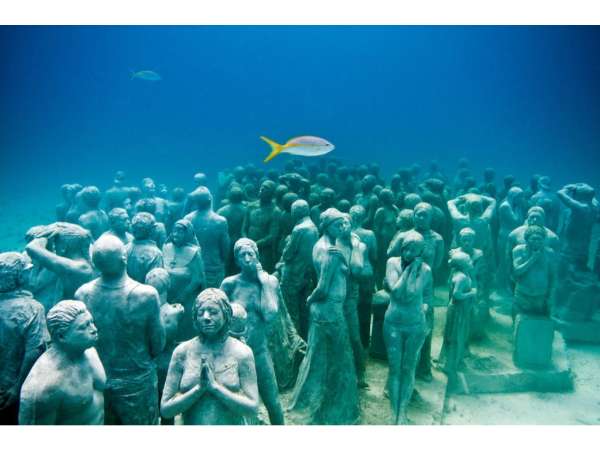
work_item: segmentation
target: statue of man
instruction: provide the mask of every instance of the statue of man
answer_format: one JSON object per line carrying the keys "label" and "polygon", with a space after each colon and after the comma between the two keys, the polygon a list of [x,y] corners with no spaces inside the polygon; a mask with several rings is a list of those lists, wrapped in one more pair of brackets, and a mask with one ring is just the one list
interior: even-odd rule
{"label": "statue of man", "polygon": [[96,186],[88,186],[80,191],[81,200],[86,210],[78,217],[78,222],[81,226],[90,231],[94,240],[96,239],[109,228],[109,220],[107,215],[99,206],[101,198],[101,194],[99,190]]}
{"label": "statue of man", "polygon": [[241,238],[235,243],[234,250],[235,259],[241,270],[239,274],[228,277],[221,283],[221,289],[225,292],[232,303],[238,303],[246,309],[248,317],[248,335],[247,342],[254,354],[259,392],[261,398],[267,409],[271,424],[284,424],[283,410],[279,399],[277,382],[271,354],[268,346],[267,335],[268,323],[276,320],[279,312],[279,285],[276,278],[264,271],[258,260],[258,249],[255,242],[246,238]]}
{"label": "statue of man", "polygon": [[162,268],[164,264],[162,251],[158,247],[155,241],[152,239],[156,223],[153,215],[146,212],[137,213],[133,218],[132,223],[132,231],[134,240],[126,246],[127,264],[127,272],[130,277],[140,283],[144,283],[147,274],[154,268]]}
{"label": "statue of man", "polygon": [[17,425],[19,412],[19,392],[24,381],[32,366],[45,349],[48,339],[44,314],[44,307],[32,297],[31,293],[26,290],[28,274],[30,267],[26,256],[15,252],[0,253],[0,425]]}
{"label": "statue of man", "polygon": [[102,235],[112,235],[118,238],[126,245],[133,241],[133,235],[129,232],[130,228],[130,222],[128,212],[123,208],[114,208],[108,213],[109,223],[109,229]]}
{"label": "statue of man", "polygon": [[103,392],[106,382],[105,372],[94,345],[98,338],[92,316],[81,301],[63,300],[50,309],[47,316],[47,324],[52,340],[52,345],[34,364],[22,387],[20,401],[19,425],[104,425],[104,401]]}
{"label": "statue of man", "polygon": [[[218,209],[217,214],[223,216],[227,220],[230,243],[235,242],[242,237],[242,228],[245,215],[246,215],[247,207],[244,203],[244,193],[241,187],[235,185],[230,188],[227,197],[230,203]],[[235,262],[233,256],[233,250],[231,243],[227,253],[226,268],[227,275],[235,274]]]}
{"label": "statue of man", "polygon": [[230,242],[227,219],[212,210],[212,196],[207,187],[200,186],[187,197],[197,209],[184,217],[192,223],[196,237],[202,250],[207,287],[212,287],[217,288],[221,283],[225,274],[225,263],[230,246]]}
{"label": "statue of man", "polygon": [[314,288],[316,277],[312,260],[312,250],[319,237],[318,231],[310,216],[309,204],[304,200],[300,199],[293,202],[291,208],[291,216],[295,224],[283,251],[282,258],[281,291],[292,321],[302,338],[306,339],[308,332],[308,311],[306,300]]}
{"label": "statue of man", "polygon": [[281,212],[273,201],[276,185],[272,180],[266,180],[261,185],[259,191],[259,200],[248,205],[242,228],[242,236],[246,237],[255,241],[261,256],[261,263],[267,272],[273,272],[275,265],[277,238],[279,235],[279,223]]}
{"label": "statue of man", "polygon": [[62,222],[57,222],[46,227],[38,233],[27,245],[25,249],[34,264],[56,273],[62,286],[62,292],[57,300],[72,298],[76,290],[83,284],[92,279],[94,275],[89,255],[89,248],[91,241],[91,233],[78,225]]}
{"label": "statue of man", "polygon": [[538,181],[538,191],[529,198],[530,206],[538,206],[543,207],[546,214],[547,225],[554,233],[558,230],[561,206],[557,194],[551,190],[551,178],[547,176],[541,176]]}
{"label": "statue of man", "polygon": [[154,288],[137,282],[129,277],[126,270],[127,259],[125,246],[118,238],[111,236],[104,236],[94,243],[91,251],[93,263],[100,273],[100,277],[82,286],[75,294],[75,298],[84,302],[95,320],[98,331],[97,349],[107,374],[107,384],[105,392],[105,424],[131,424],[148,425],[157,424],[159,403],[156,366],[155,359],[162,351],[165,343],[165,332],[161,323],[158,292]]}

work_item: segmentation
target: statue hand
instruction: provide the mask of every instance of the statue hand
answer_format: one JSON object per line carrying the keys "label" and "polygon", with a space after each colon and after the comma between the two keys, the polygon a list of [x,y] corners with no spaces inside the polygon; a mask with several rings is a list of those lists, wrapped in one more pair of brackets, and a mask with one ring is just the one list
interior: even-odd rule
{"label": "statue hand", "polygon": [[206,369],[205,370],[205,378],[206,384],[205,388],[210,392],[214,391],[218,386],[218,384],[215,378],[213,370],[208,364],[205,364]]}

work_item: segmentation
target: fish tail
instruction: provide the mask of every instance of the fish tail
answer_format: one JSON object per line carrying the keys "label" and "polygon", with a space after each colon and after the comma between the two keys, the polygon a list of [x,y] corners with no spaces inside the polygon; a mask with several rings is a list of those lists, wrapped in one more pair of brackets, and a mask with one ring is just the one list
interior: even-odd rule
{"label": "fish tail", "polygon": [[264,163],[266,163],[273,159],[276,156],[283,150],[284,146],[264,136],[260,136],[260,140],[261,139],[271,146],[271,152],[264,161]]}
{"label": "fish tail", "polygon": [[133,80],[135,77],[135,72],[132,70],[129,71],[130,80]]}

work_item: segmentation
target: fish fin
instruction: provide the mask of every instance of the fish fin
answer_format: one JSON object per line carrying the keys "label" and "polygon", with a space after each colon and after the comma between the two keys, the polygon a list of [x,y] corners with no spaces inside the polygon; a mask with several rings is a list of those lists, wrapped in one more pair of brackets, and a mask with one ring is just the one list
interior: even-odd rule
{"label": "fish fin", "polygon": [[264,161],[265,164],[279,154],[283,150],[284,146],[264,136],[260,136],[260,138],[271,146],[271,152]]}

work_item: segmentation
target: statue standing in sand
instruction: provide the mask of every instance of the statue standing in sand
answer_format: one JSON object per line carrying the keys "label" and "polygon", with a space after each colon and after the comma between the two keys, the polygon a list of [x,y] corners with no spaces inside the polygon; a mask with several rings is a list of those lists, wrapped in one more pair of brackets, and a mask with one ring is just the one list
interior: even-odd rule
{"label": "statue standing in sand", "polygon": [[152,237],[154,231],[155,221],[153,214],[142,212],[137,214],[133,217],[132,224],[132,232],[135,239],[126,247],[127,263],[127,274],[134,280],[140,283],[144,283],[147,275],[153,268],[163,268],[163,256],[162,252],[158,247]]}
{"label": "statue standing in sand", "polygon": [[277,381],[271,353],[268,346],[268,324],[277,320],[279,312],[279,288],[277,279],[263,270],[258,260],[258,249],[255,242],[246,238],[242,238],[235,243],[234,250],[236,261],[242,271],[238,275],[229,276],[223,281],[221,288],[234,303],[240,303],[248,313],[248,343],[254,354],[260,396],[268,411],[271,424],[284,424],[283,410],[279,399]]}
{"label": "statue standing in sand", "polygon": [[[233,243],[242,237],[242,228],[247,209],[247,207],[244,203],[244,194],[242,189],[239,186],[235,185],[230,188],[228,195],[228,204],[220,208],[216,213],[222,216],[227,220],[230,243]],[[233,255],[233,247],[231,244],[227,253],[226,266],[226,274],[231,275],[235,273],[235,263]]]}
{"label": "statue standing in sand", "polygon": [[[373,224],[373,231],[375,234],[378,247],[378,261],[382,262],[386,260],[388,247],[394,236],[397,230],[396,226],[396,222],[399,211],[394,204],[394,196],[392,191],[388,189],[383,189],[378,197],[382,204],[375,213]],[[376,275],[376,284],[381,287],[385,274],[385,264],[381,264],[377,266]]]}
{"label": "statue standing in sand", "polygon": [[101,194],[98,188],[94,186],[88,186],[80,191],[81,200],[84,206],[85,210],[78,218],[78,222],[81,226],[90,231],[94,240],[96,239],[109,228],[109,222],[107,214],[103,210],[99,208],[101,198]]}
{"label": "statue standing in sand", "polygon": [[15,252],[0,253],[0,391],[0,425],[17,425],[19,412],[19,394],[23,383],[32,366],[45,349],[48,338],[43,306],[33,298],[30,292],[26,290],[29,265],[26,256]]}
{"label": "statue standing in sand", "polygon": [[420,257],[425,245],[423,237],[417,232],[409,231],[403,240],[400,250],[400,257],[393,257],[388,260],[386,275],[386,282],[390,288],[390,303],[385,314],[384,325],[384,337],[389,364],[389,371],[387,383],[395,424],[408,424],[407,408],[413,393],[415,376],[421,348],[429,331],[426,319],[426,310],[431,308],[433,284],[431,269]]}
{"label": "statue standing in sand", "polygon": [[169,273],[171,282],[168,297],[171,303],[177,302],[182,304],[185,310],[179,326],[178,337],[180,341],[191,339],[194,334],[192,311],[195,298],[206,285],[206,280],[201,250],[198,244],[191,222],[185,219],[181,219],[175,223],[169,240],[163,248],[164,266]]}
{"label": "statue standing in sand", "polygon": [[291,214],[295,225],[283,251],[282,257],[283,265],[281,273],[281,286],[282,294],[292,321],[301,336],[306,340],[308,332],[308,309],[306,301],[316,283],[316,276],[312,262],[312,250],[319,237],[318,230],[309,216],[309,206],[305,200],[296,200],[291,207]]}
{"label": "statue standing in sand", "polygon": [[129,232],[130,228],[130,222],[128,212],[123,208],[114,208],[108,213],[109,223],[109,230],[102,234],[104,235],[112,235],[118,238],[126,245],[133,241],[133,235]]}
{"label": "statue standing in sand", "polygon": [[106,382],[105,372],[94,345],[98,338],[97,331],[90,313],[81,301],[63,300],[50,309],[47,316],[47,324],[53,344],[34,364],[22,387],[20,401],[19,425],[104,425],[104,400],[103,393]]}
{"label": "statue standing in sand", "polygon": [[349,264],[336,242],[343,232],[344,225],[343,214],[331,207],[320,215],[320,225],[323,235],[315,245],[313,251],[313,260],[318,277],[318,284],[307,301],[310,312],[308,351],[300,367],[300,371],[294,391],[290,410],[291,414],[298,415],[303,423],[316,424],[354,424],[358,422],[360,414],[356,374],[351,346],[344,315]]}
{"label": "statue standing in sand", "polygon": [[35,238],[28,243],[25,249],[34,264],[47,269],[57,274],[62,290],[57,300],[72,298],[76,290],[83,284],[93,278],[93,270],[90,262],[89,249],[91,238],[90,232],[77,225],[63,222],[57,222],[39,230]]}
{"label": "statue standing in sand", "polygon": [[230,244],[227,220],[222,216],[215,213],[212,209],[212,196],[209,190],[205,187],[199,187],[193,193],[189,194],[188,199],[197,209],[184,218],[192,223],[194,230],[202,251],[207,287],[218,287],[221,283],[225,274],[225,263],[229,250]]}
{"label": "statue standing in sand", "polygon": [[183,414],[183,423],[187,425],[240,425],[246,423],[246,418],[255,416],[258,410],[259,401],[256,370],[252,351],[246,344],[228,335],[232,318],[232,309],[227,297],[221,290],[210,288],[203,291],[195,301],[193,316],[198,335],[190,340],[182,343],[175,349],[170,365],[161,402],[161,414],[168,418]]}
{"label": "statue standing in sand", "polygon": [[261,185],[259,191],[259,200],[248,205],[242,228],[242,235],[255,241],[261,254],[261,263],[267,272],[272,272],[275,266],[276,248],[277,244],[276,240],[279,235],[279,219],[281,213],[273,201],[276,185],[272,180],[266,180]]}
{"label": "statue standing in sand", "polygon": [[157,424],[159,401],[155,358],[162,352],[165,342],[165,333],[161,322],[158,292],[152,287],[136,282],[127,275],[126,268],[127,255],[125,247],[119,239],[111,236],[104,236],[94,243],[91,251],[93,263],[100,273],[100,277],[80,287],[75,295],[76,299],[83,301],[94,318],[98,331],[97,349],[107,375],[107,384],[105,392],[105,424],[144,425]]}

